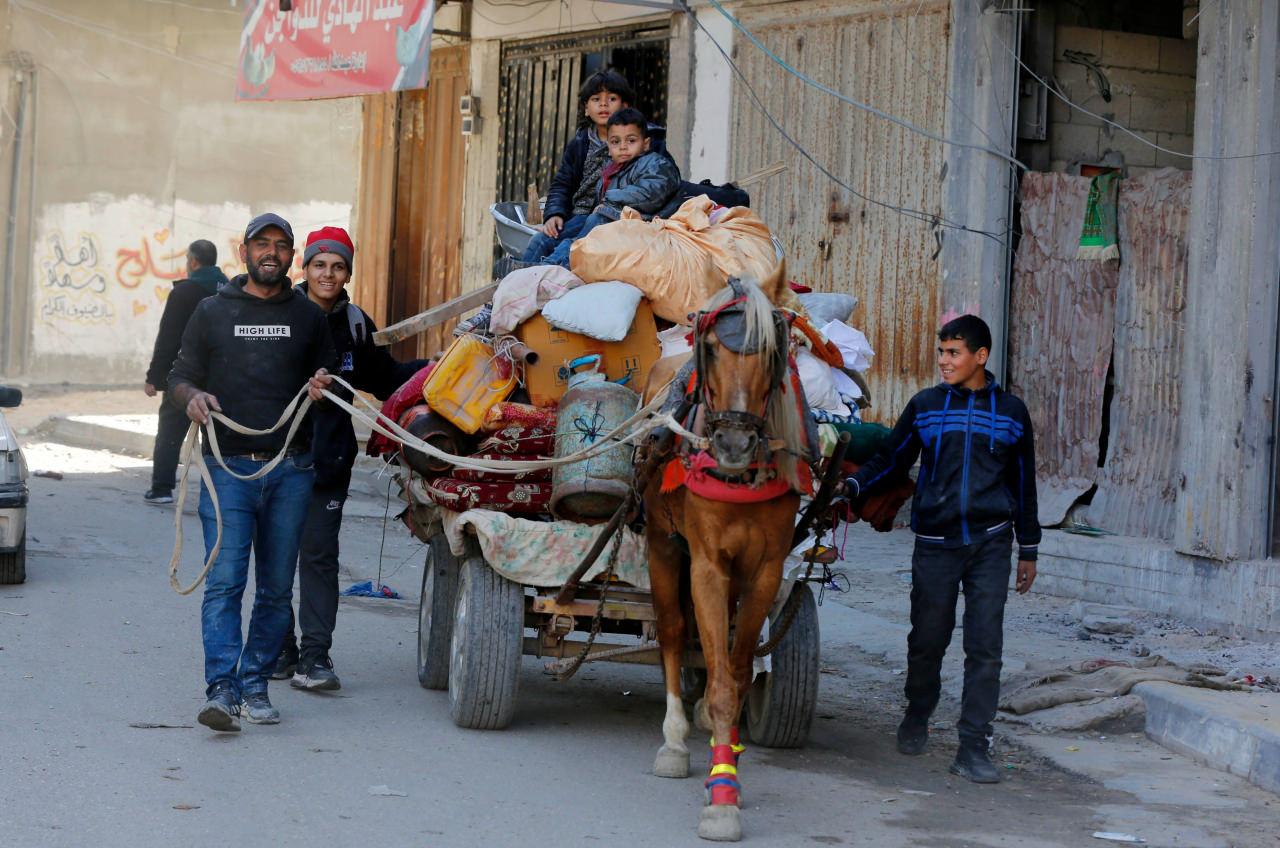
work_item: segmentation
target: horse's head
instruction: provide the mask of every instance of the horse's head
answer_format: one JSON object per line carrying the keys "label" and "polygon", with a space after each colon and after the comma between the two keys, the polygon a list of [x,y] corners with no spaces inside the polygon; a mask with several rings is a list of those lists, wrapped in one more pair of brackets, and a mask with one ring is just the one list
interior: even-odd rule
{"label": "horse's head", "polygon": [[722,474],[741,475],[766,455],[770,437],[788,439],[791,434],[773,432],[775,401],[788,371],[788,322],[754,282],[731,278],[727,287],[712,297],[696,318],[694,330],[694,353],[699,382],[706,411],[705,420],[712,453]]}

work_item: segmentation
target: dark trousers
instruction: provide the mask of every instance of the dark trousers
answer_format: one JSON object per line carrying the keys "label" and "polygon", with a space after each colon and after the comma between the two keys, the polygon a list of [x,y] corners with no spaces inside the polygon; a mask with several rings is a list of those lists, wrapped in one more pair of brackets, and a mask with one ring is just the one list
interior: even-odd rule
{"label": "dark trousers", "polygon": [[958,595],[962,588],[966,600],[963,620],[964,676],[961,717],[957,728],[962,745],[987,747],[997,706],[1003,642],[1003,616],[1011,570],[1012,538],[1008,534],[976,544],[958,548],[942,548],[917,542],[912,558],[911,629],[908,638],[908,666],[905,690],[909,712],[923,718],[931,715],[939,700],[941,687],[940,668],[954,630]]}
{"label": "dark trousers", "polygon": [[[339,596],[339,536],[344,505],[348,495],[347,487],[318,487],[313,490],[300,545],[298,558],[299,592],[297,623],[301,629],[299,664],[304,668],[328,656],[335,627]],[[285,640],[286,650],[295,643],[293,620]]]}
{"label": "dark trousers", "polygon": [[191,422],[183,409],[179,409],[170,403],[170,398],[164,394],[158,414],[158,423],[153,452],[153,471],[151,488],[158,492],[170,492],[174,489],[180,449]]}

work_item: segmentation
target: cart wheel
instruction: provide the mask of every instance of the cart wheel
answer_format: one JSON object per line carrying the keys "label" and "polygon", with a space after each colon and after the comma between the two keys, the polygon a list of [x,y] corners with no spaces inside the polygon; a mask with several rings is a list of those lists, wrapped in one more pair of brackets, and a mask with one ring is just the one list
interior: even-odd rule
{"label": "cart wheel", "polygon": [[26,576],[25,562],[26,558],[26,543],[24,538],[15,552],[0,554],[0,584],[20,584],[25,582]]}
{"label": "cart wheel", "polygon": [[443,533],[436,533],[428,541],[419,606],[419,624],[417,648],[417,668],[420,685],[426,689],[443,690],[448,687],[449,673],[450,644],[453,622],[453,613],[457,590],[459,566]]}
{"label": "cart wheel", "polygon": [[789,629],[771,654],[771,671],[757,675],[747,699],[748,730],[753,741],[766,747],[785,748],[802,747],[807,740],[816,708],[819,672],[820,637],[816,602],[807,584],[799,583],[792,589],[793,593],[800,593],[796,615]]}
{"label": "cart wheel", "polygon": [[478,553],[466,557],[461,569],[454,610],[448,677],[451,714],[456,726],[473,729],[502,729],[510,723],[515,707],[523,646],[524,588],[498,575]]}

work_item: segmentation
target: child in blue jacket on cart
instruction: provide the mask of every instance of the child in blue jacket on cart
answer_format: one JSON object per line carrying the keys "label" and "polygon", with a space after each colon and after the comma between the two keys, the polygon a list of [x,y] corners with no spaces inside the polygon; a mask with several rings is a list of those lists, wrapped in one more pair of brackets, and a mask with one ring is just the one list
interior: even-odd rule
{"label": "child in blue jacket on cart", "polygon": [[[579,129],[566,146],[546,198],[543,229],[531,239],[522,260],[529,263],[541,263],[564,240],[578,237],[588,217],[596,207],[604,169],[611,161],[607,142],[609,118],[635,101],[634,91],[622,75],[610,69],[592,74],[579,89]],[[652,150],[665,152],[665,128],[649,124],[648,129]]]}

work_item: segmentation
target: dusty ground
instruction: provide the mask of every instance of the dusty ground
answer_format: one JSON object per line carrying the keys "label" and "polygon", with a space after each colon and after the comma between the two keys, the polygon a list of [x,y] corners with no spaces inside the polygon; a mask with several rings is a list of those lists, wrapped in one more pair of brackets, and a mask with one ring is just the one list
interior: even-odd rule
{"label": "dusty ground", "polygon": [[[164,577],[172,536],[172,512],[136,502],[150,472],[147,461],[31,441],[30,464],[66,473],[64,480],[32,479],[30,581],[0,591],[0,686],[6,693],[0,736],[6,778],[0,782],[0,826],[14,845],[167,846],[177,844],[352,844],[483,846],[612,842],[641,846],[693,845],[701,782],[660,780],[647,773],[660,738],[661,680],[653,667],[593,666],[567,684],[556,684],[526,657],[518,718],[507,732],[475,733],[453,727],[444,695],[419,689],[414,674],[417,593],[421,578],[422,548],[394,520],[384,526],[383,480],[366,475],[343,534],[344,584],[378,577],[406,595],[404,601],[343,600],[334,654],[345,688],[333,698],[272,686],[285,723],[273,728],[248,727],[238,738],[217,738],[198,727],[148,730],[129,727],[138,721],[190,726],[201,700],[199,599],[174,596]],[[852,591],[826,597],[821,612],[824,657],[819,710],[809,746],[795,752],[750,747],[743,761],[747,842],[772,846],[1076,846],[1106,843],[1090,838],[1095,831],[1121,831],[1163,846],[1272,846],[1277,799],[1236,778],[1192,764],[1133,733],[1036,734],[1001,723],[996,756],[1006,780],[996,787],[975,787],[948,774],[958,702],[949,693],[937,713],[929,753],[904,759],[893,750],[893,731],[900,715],[910,537],[852,528],[843,566]],[[1072,603],[1036,595],[1010,600],[1006,643],[1009,668],[1131,653],[1137,641],[1174,658],[1217,657],[1265,670],[1274,647],[1198,635],[1174,622],[1142,619],[1140,637],[1081,641]],[[195,568],[200,530],[188,505],[185,576]],[[951,656],[944,671],[948,693],[959,690],[960,658]],[[384,783],[406,797],[371,797],[368,789]],[[42,399],[64,413],[75,392]],[[118,414],[137,411],[135,400],[120,395]]]}

